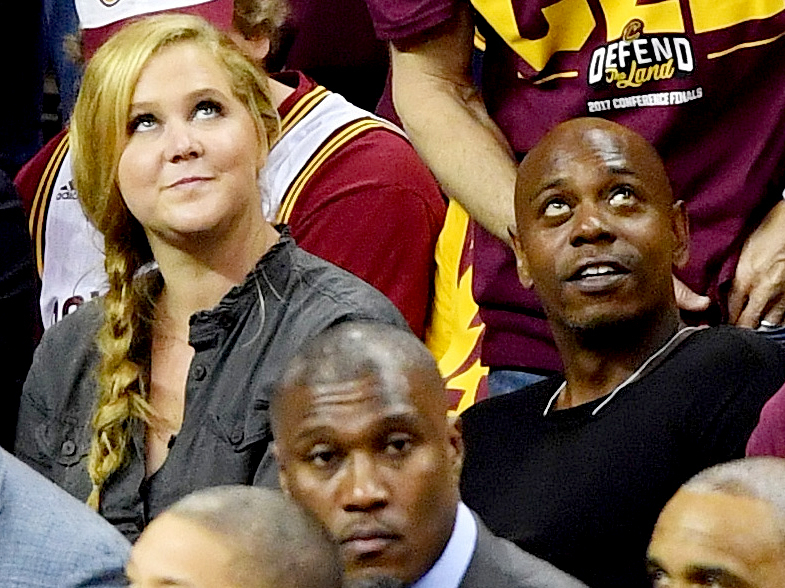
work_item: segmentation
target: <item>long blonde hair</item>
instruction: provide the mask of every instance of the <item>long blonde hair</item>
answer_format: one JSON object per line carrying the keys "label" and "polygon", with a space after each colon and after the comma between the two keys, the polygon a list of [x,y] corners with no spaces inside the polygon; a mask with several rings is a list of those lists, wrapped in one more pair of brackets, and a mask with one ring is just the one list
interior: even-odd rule
{"label": "long blonde hair", "polygon": [[104,320],[97,337],[101,359],[98,371],[97,401],[92,420],[92,437],[88,460],[88,472],[93,486],[87,503],[98,511],[102,487],[107,479],[124,464],[131,435],[131,422],[137,418],[149,424],[154,413],[148,402],[144,384],[150,351],[149,326],[153,299],[162,285],[158,282],[134,277],[153,257],[142,226],[130,213],[119,190],[117,179],[118,163],[128,139],[129,112],[135,87],[144,67],[162,48],[183,42],[193,43],[207,50],[226,71],[234,94],[245,106],[255,123],[259,137],[265,137],[270,146],[279,133],[279,119],[271,98],[266,78],[236,48],[228,38],[199,17],[180,14],[166,14],[138,20],[126,26],[103,45],[88,63],[71,122],[70,135],[75,185],[84,211],[105,239],[105,263],[109,288],[104,300]]}

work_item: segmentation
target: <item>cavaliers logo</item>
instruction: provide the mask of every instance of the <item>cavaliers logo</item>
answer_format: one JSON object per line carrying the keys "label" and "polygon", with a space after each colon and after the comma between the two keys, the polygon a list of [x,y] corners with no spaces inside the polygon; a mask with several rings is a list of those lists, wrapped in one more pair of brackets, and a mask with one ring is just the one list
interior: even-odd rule
{"label": "cavaliers logo", "polygon": [[633,19],[626,25],[624,29],[622,34],[622,38],[624,41],[631,42],[640,37],[643,31],[644,24],[641,20],[637,19]]}

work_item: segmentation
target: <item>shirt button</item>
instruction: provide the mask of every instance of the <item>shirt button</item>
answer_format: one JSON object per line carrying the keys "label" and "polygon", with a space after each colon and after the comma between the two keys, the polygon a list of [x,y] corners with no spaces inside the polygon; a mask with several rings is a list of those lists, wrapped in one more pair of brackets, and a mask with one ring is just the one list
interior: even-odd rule
{"label": "shirt button", "polygon": [[231,441],[235,444],[239,444],[243,439],[243,431],[239,429],[233,432],[231,436]]}
{"label": "shirt button", "polygon": [[69,439],[64,442],[61,447],[61,454],[65,456],[73,456],[76,450],[76,445],[74,441]]}
{"label": "shirt button", "polygon": [[195,379],[200,381],[204,379],[206,375],[207,371],[205,367],[203,365],[199,364],[194,367],[194,375]]}

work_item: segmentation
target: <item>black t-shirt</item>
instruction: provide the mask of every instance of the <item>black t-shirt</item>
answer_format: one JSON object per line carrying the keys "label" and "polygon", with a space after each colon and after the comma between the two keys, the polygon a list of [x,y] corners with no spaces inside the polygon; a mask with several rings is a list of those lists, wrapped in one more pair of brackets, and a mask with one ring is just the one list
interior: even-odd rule
{"label": "black t-shirt", "polygon": [[743,456],[745,445],[765,402],[785,380],[785,366],[780,348],[754,332],[728,327],[719,327],[695,332],[679,345],[657,368],[621,390],[608,404],[592,415],[602,399],[570,409],[542,413],[563,379],[561,375],[505,396],[493,398],[473,406],[462,415],[466,456],[461,485],[463,500],[480,515],[492,531],[579,578],[593,588],[631,588],[648,586],[644,562],[646,548],[659,511],[684,481],[707,466]]}

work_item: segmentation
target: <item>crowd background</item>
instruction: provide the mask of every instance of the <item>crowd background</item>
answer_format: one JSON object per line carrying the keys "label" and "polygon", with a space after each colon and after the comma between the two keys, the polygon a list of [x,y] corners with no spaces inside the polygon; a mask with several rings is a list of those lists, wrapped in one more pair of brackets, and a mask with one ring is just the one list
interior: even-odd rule
{"label": "crowd background", "polygon": [[[723,129],[742,121],[779,121],[783,114],[777,108],[783,95],[778,69],[771,78],[774,88],[764,88],[770,99],[764,107],[755,101],[755,83],[739,102],[751,106],[747,111],[725,102],[733,93],[723,86],[716,69],[699,70],[700,91],[682,89],[694,82],[687,73],[662,85],[672,93],[686,92],[684,100],[673,103],[681,114],[659,117],[654,109],[616,113],[617,120],[634,128],[655,144],[666,164],[654,163],[658,152],[627,136],[616,125],[592,127],[592,123],[578,122],[575,127],[587,126],[568,141],[583,163],[591,159],[590,137],[602,132],[607,145],[617,140],[626,147],[613,152],[647,151],[645,179],[657,176],[658,207],[671,206],[672,194],[665,170],[675,174],[674,192],[688,203],[672,205],[685,218],[691,211],[697,220],[697,261],[691,263],[677,251],[672,258],[660,256],[655,289],[641,289],[642,299],[661,294],[661,299],[638,315],[629,314],[643,330],[617,329],[609,341],[598,342],[567,321],[559,322],[562,300],[548,300],[538,288],[547,287],[554,273],[547,255],[548,240],[539,241],[546,253],[535,260],[547,269],[534,276],[531,271],[536,248],[521,246],[536,223],[520,197],[538,164],[523,159],[555,124],[582,114],[582,107],[605,108],[604,99],[584,104],[584,96],[564,91],[564,101],[545,104],[549,89],[558,79],[572,79],[571,72],[553,72],[575,64],[560,56],[537,65],[537,52],[500,38],[487,37],[502,18],[481,1],[471,11],[465,2],[435,2],[441,9],[427,16],[416,2],[393,4],[384,0],[367,0],[372,12],[362,0],[334,3],[291,0],[287,18],[274,37],[271,53],[263,58],[270,72],[297,69],[369,112],[377,109],[403,125],[424,160],[440,182],[446,196],[442,202],[432,177],[428,177],[437,206],[432,216],[447,219],[436,243],[437,228],[428,244],[437,261],[430,255],[427,266],[438,266],[435,276],[428,273],[428,295],[436,299],[410,327],[431,346],[445,380],[450,412],[466,412],[468,459],[461,488],[465,502],[496,532],[596,588],[629,577],[640,583],[640,569],[614,570],[613,558],[597,563],[605,555],[593,553],[598,535],[587,521],[599,517],[609,537],[604,546],[617,542],[610,554],[631,563],[642,551],[661,507],[688,478],[706,467],[744,455],[746,443],[763,407],[763,417],[747,449],[748,454],[781,454],[785,390],[775,394],[783,379],[781,349],[767,339],[778,340],[785,300],[778,278],[783,264],[777,255],[782,239],[776,229],[784,204],[780,201],[781,171],[772,172],[785,149],[777,134],[765,140],[748,131],[732,150],[733,138]],[[9,60],[8,82],[20,91],[3,93],[0,103],[11,115],[0,121],[0,242],[5,264],[0,274],[0,316],[7,317],[0,335],[0,354],[4,388],[0,444],[11,450],[16,438],[17,453],[27,463],[52,464],[59,474],[47,475],[71,493],[83,498],[89,494],[89,503],[134,541],[148,521],[191,488],[178,488],[176,497],[166,495],[185,476],[170,467],[171,479],[144,469],[144,461],[123,469],[117,464],[97,477],[95,462],[112,460],[113,447],[104,458],[94,458],[107,443],[99,428],[90,442],[90,491],[86,478],[75,478],[76,465],[84,447],[80,426],[92,407],[92,390],[80,400],[81,420],[57,425],[69,434],[53,441],[60,455],[53,458],[45,448],[52,443],[47,414],[61,412],[54,395],[33,388],[44,381],[43,390],[58,388],[58,379],[69,374],[74,376],[65,394],[82,386],[82,374],[67,372],[76,364],[68,358],[83,338],[76,319],[57,331],[41,348],[33,378],[28,381],[25,431],[15,433],[19,395],[44,325],[37,310],[38,284],[33,259],[33,244],[25,227],[25,214],[11,179],[45,144],[67,127],[78,87],[81,67],[75,46],[78,28],[75,10],[70,2],[49,0],[24,4],[15,17],[23,38],[5,51],[20,58]],[[730,23],[736,45],[724,52],[709,53],[710,48],[693,29],[689,40],[673,37],[674,47],[693,42],[691,55],[698,64],[731,55],[735,67],[746,49],[765,46],[748,62],[764,73],[769,55],[782,59],[775,49],[782,48],[781,34],[752,45],[743,39],[760,34],[769,34],[785,21],[784,15],[775,11],[770,14],[757,14]],[[483,190],[510,188],[510,172],[523,160],[517,180],[518,201],[513,215],[506,202],[495,212],[478,206],[471,189],[482,174],[469,175],[459,163],[472,160],[472,153],[483,155],[473,161],[494,177]],[[236,411],[240,421],[229,424],[232,449],[224,463],[233,459],[261,437],[271,441],[269,426],[248,433],[244,409],[267,410],[271,393],[242,399]],[[576,230],[569,245],[605,243],[624,238],[639,246],[647,237],[644,231],[628,235],[618,219],[601,226],[601,215],[584,213],[588,220]],[[247,482],[275,485],[271,453],[267,445],[256,457],[263,463],[241,464],[239,478],[251,474]],[[488,366],[479,364],[485,317],[494,317],[491,332],[497,355],[487,361],[499,398],[485,402]],[[163,446],[159,467],[179,439],[198,453],[202,447],[185,437],[187,427],[173,427]],[[449,499],[436,501],[444,507],[443,522],[453,523],[456,510],[461,513],[455,478],[450,478]],[[402,321],[386,301],[376,309],[351,315],[355,318],[371,318],[401,325]],[[507,89],[493,83],[511,62],[516,62],[517,80],[527,80],[525,92],[509,91],[518,82],[506,77]],[[514,325],[528,312],[531,325],[540,324],[530,333],[538,343],[529,346],[517,337],[525,332]],[[696,323],[734,322],[744,330],[728,326],[677,330],[680,309],[682,319]],[[204,482],[221,483],[224,472],[214,472],[206,470],[184,485],[197,487]],[[690,128],[691,137],[705,149],[688,149],[685,143],[672,140],[676,128]],[[123,447],[132,440],[131,419],[147,420],[143,410],[122,422]],[[703,92],[717,91],[722,99],[706,111],[701,111]],[[581,359],[605,355],[590,378]],[[636,39],[647,32],[632,20],[622,33]],[[649,466],[660,473],[657,480],[666,482],[655,492],[650,490]],[[99,503],[98,497],[105,482],[118,502]],[[487,38],[491,38],[489,66],[483,72],[481,51]],[[461,327],[439,326],[436,317],[460,318]],[[602,409],[603,415],[616,413],[616,420],[607,417],[604,428],[595,426],[594,416]],[[536,103],[536,116],[520,117],[522,103]],[[686,229],[661,225],[660,235],[672,230],[686,243]],[[624,526],[637,517],[634,542],[627,540]],[[710,122],[706,114],[726,114],[725,127]],[[711,175],[706,172],[719,162],[729,163],[723,174]],[[450,341],[466,334],[459,353],[451,353]],[[707,202],[715,200],[722,220],[715,223]],[[532,508],[521,507],[522,496],[539,496]],[[485,87],[482,94],[476,89],[462,94],[454,90],[474,84]],[[546,304],[544,311],[533,291],[519,288],[522,283],[527,289],[536,286]],[[296,498],[305,503],[314,500],[306,486]],[[599,271],[619,272],[616,262],[604,262]],[[707,375],[683,394],[679,386],[696,378]],[[440,279],[456,285],[440,298]],[[273,285],[264,294],[287,304]],[[723,240],[724,251],[713,251],[706,260],[700,256]],[[577,209],[589,199],[582,193],[569,204]],[[482,298],[479,309],[471,293],[471,279]],[[371,510],[386,502],[386,498],[371,506],[344,506],[357,510]],[[530,528],[545,529],[545,538],[531,538]],[[286,229],[282,228],[284,247],[295,248]],[[122,503],[130,495],[135,497],[130,516]],[[599,91],[614,106],[613,87]],[[733,202],[734,190],[745,188],[743,201]],[[463,126],[468,111],[479,127]],[[755,141],[767,142],[765,153],[746,152],[760,147]],[[303,337],[311,341],[325,325],[321,325]],[[518,455],[527,455],[534,463],[518,465]],[[535,383],[527,395],[519,392],[523,383]],[[631,392],[616,396],[627,384],[647,401]],[[452,123],[458,129],[457,140],[449,141]],[[606,39],[590,38],[607,52]],[[481,143],[491,138],[494,148],[485,151]],[[621,23],[609,9],[606,22]],[[87,324],[91,319],[87,311],[77,318]],[[151,497],[157,492],[166,499],[157,504]],[[533,479],[538,479],[536,492],[527,488]],[[400,113],[390,111],[393,95]],[[484,243],[482,255],[476,257],[477,243]],[[319,512],[319,497],[308,508]],[[572,475],[576,476],[575,485],[562,483]],[[418,578],[416,573],[406,577],[407,585]],[[673,268],[684,281],[672,276],[667,268]],[[554,344],[545,319],[557,336]],[[643,160],[629,155],[634,167]],[[454,120],[443,119],[444,112],[457,116]],[[292,478],[290,472],[282,477],[288,486]],[[420,103],[418,91],[424,89],[425,99]],[[638,434],[649,426],[653,429],[639,438]],[[661,566],[659,554],[650,565]],[[507,388],[519,391],[505,398]],[[635,175],[628,167],[618,173]],[[504,242],[509,238],[514,246],[511,251]],[[261,313],[266,312],[260,289]],[[578,525],[586,534],[571,532]],[[430,559],[417,572],[429,569]],[[631,446],[642,453],[627,454]],[[637,467],[623,468],[633,459]],[[402,311],[400,302],[385,292]],[[583,551],[587,562],[574,555]],[[620,372],[630,376],[614,381]],[[757,106],[765,114],[754,117]],[[617,361],[617,372],[607,367]],[[392,62],[388,57],[387,40],[390,44]],[[390,65],[399,76],[390,77]],[[262,365],[264,358],[248,363]],[[382,385],[379,397],[387,398]],[[442,530],[449,537],[449,523]],[[756,273],[771,280],[755,279]],[[293,348],[280,355],[288,358]],[[659,170],[648,176],[651,166]],[[751,22],[762,23],[759,31]],[[129,481],[127,477],[132,470],[135,478]],[[544,456],[531,458],[540,450]],[[556,207],[568,206],[561,200]],[[319,360],[327,365],[329,357]],[[254,388],[250,382],[243,390]],[[115,473],[126,477],[124,483]],[[588,59],[588,50],[580,56]],[[317,459],[327,459],[320,452]],[[371,295],[356,298],[368,300]]]}

